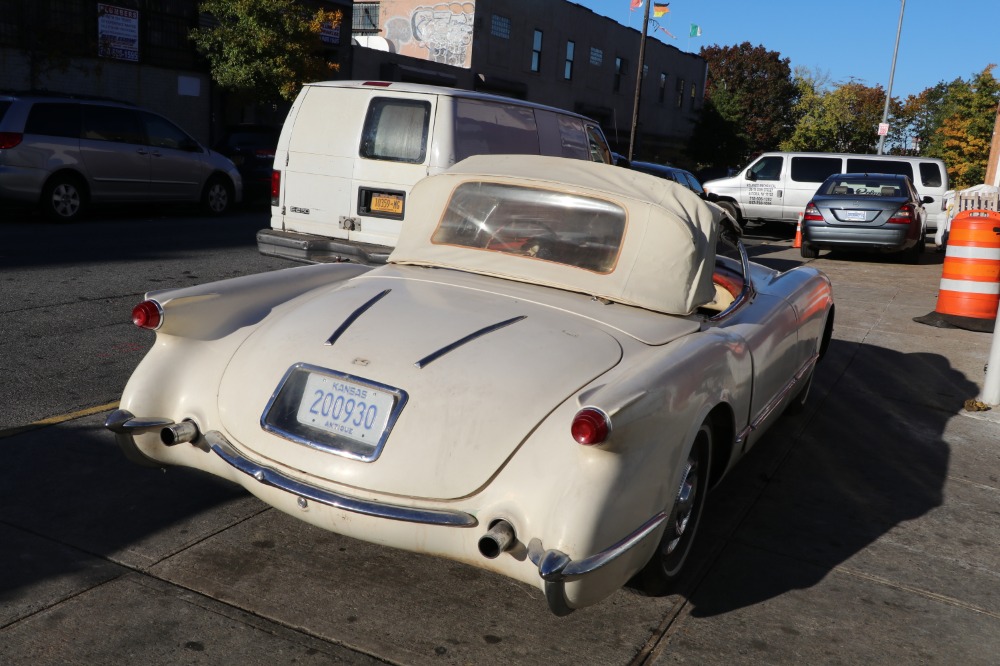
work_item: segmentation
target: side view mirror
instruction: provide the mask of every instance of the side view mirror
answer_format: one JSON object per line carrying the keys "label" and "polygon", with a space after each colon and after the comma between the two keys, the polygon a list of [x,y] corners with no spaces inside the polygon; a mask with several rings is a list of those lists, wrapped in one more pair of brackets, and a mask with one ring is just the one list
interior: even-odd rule
{"label": "side view mirror", "polygon": [[178,145],[181,150],[188,152],[201,152],[202,150],[201,146],[195,140],[191,139],[186,139],[180,141]]}
{"label": "side view mirror", "polygon": [[752,171],[748,170],[745,175],[746,180],[752,181],[756,181],[757,179],[757,174]]}

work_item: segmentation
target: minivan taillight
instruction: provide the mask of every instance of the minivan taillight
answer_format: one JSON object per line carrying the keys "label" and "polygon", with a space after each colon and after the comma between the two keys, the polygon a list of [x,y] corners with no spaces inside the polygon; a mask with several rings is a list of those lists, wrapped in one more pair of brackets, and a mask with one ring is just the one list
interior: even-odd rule
{"label": "minivan taillight", "polygon": [[915,220],[914,207],[910,204],[904,204],[889,218],[888,223],[905,224],[909,224]]}
{"label": "minivan taillight", "polygon": [[7,149],[12,148],[21,143],[23,136],[21,133],[7,132],[0,132],[0,149]]}
{"label": "minivan taillight", "polygon": [[809,202],[803,214],[803,221],[818,221],[822,222],[824,219],[814,202]]}
{"label": "minivan taillight", "polygon": [[281,179],[281,172],[277,170],[272,170],[271,181],[271,206],[278,206],[279,204]]}

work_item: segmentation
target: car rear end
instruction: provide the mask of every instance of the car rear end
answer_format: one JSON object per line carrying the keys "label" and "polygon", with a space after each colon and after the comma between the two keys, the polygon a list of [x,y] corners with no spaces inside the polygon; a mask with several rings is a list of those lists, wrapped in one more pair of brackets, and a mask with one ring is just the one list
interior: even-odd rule
{"label": "car rear end", "polygon": [[[802,221],[802,243],[818,249],[846,249],[888,252],[900,252],[919,246],[923,237],[923,208],[906,193],[905,183],[898,181],[903,187],[884,185],[881,181],[873,187],[828,186],[829,180],[817,192],[804,211]],[[860,185],[873,182],[858,178],[853,180],[841,178],[844,182],[855,182]]]}
{"label": "car rear end", "polygon": [[37,182],[40,173],[24,161],[24,127],[29,103],[23,103],[18,97],[0,94],[0,200],[37,201],[41,188],[41,183]]}

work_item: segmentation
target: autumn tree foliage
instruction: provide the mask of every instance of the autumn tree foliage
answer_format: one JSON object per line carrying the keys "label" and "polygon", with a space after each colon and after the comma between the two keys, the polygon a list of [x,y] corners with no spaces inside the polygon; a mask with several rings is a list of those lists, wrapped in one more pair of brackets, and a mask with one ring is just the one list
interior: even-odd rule
{"label": "autumn tree foliage", "polygon": [[[788,58],[781,58],[779,53],[744,42],[735,46],[714,45],[701,48],[700,54],[708,63],[708,78],[705,92],[706,112],[691,144],[692,153],[706,151],[698,145],[697,140],[708,140],[725,153],[714,156],[713,163],[741,163],[755,153],[778,148],[781,142],[789,136],[792,130],[792,111],[799,93],[793,81]],[[698,161],[705,162],[703,158],[692,154]]]}
{"label": "autumn tree foliage", "polygon": [[293,100],[304,82],[329,79],[339,66],[324,57],[325,46],[321,38],[322,30],[338,28],[343,18],[342,12],[311,8],[296,0],[202,0],[199,11],[209,14],[217,25],[192,30],[190,36],[196,47],[209,61],[215,81],[227,90],[245,93],[259,101]]}

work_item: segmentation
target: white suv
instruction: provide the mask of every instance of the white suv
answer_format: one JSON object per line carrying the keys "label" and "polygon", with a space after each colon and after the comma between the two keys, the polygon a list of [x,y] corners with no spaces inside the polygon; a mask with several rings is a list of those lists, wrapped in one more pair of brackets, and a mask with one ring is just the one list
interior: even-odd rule
{"label": "white suv", "polygon": [[242,199],[242,181],[236,168],[228,158],[209,150],[162,116],[125,103],[63,96],[32,94],[0,94],[0,199],[35,203],[53,220],[68,221],[78,218],[90,203],[149,202],[202,202],[211,214],[223,214]]}

